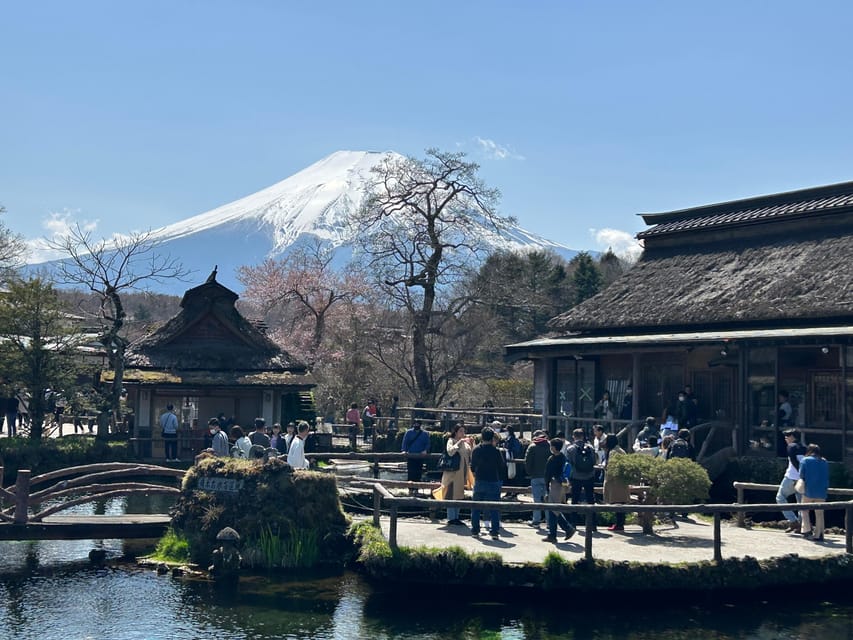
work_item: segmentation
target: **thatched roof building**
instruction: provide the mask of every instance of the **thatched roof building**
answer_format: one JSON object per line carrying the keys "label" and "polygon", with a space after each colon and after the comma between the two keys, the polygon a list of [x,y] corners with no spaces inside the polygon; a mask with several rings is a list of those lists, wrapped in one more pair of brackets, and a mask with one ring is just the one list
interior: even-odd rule
{"label": "thatched roof building", "polygon": [[[651,415],[665,419],[676,391],[691,384],[703,418],[725,419],[735,426],[740,437],[737,448],[776,450],[773,442],[780,428],[789,424],[801,427],[841,458],[847,453],[847,429],[853,417],[853,346],[853,182],[845,183],[643,216],[649,228],[637,236],[644,244],[644,253],[636,265],[604,291],[551,320],[554,335],[507,347],[508,359],[532,359],[536,365],[537,404],[552,415],[570,414],[592,420],[594,403],[607,390],[617,406],[632,383],[629,418]],[[793,415],[783,421],[778,414],[785,393],[793,406]]]}
{"label": "thatched roof building", "polygon": [[155,457],[159,444],[158,418],[168,404],[174,405],[185,430],[199,437],[209,418],[222,415],[250,431],[255,417],[264,417],[269,424],[303,418],[312,408],[311,390],[315,383],[305,364],[298,362],[269,339],[261,329],[242,316],[235,305],[239,295],[217,282],[215,269],[205,283],[185,291],[180,312],[159,329],[131,344],[127,351],[124,381],[129,393],[128,403],[134,408],[137,430],[141,438],[153,438]]}

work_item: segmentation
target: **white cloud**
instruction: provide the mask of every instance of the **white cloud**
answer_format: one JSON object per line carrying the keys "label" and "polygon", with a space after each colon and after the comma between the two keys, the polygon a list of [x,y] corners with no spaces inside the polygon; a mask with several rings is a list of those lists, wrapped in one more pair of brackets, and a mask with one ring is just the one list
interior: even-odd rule
{"label": "white cloud", "polygon": [[486,139],[476,136],[474,139],[483,154],[489,159],[502,160],[508,159],[525,160],[525,157],[516,153],[508,147],[500,144],[490,139]]}
{"label": "white cloud", "polygon": [[77,221],[76,216],[80,214],[79,210],[71,211],[66,209],[61,212],[54,212],[42,221],[42,227],[46,232],[44,237],[40,238],[27,240],[29,251],[29,256],[27,260],[30,263],[39,263],[63,257],[62,253],[50,248],[47,244],[51,241],[60,241],[68,237],[75,226],[79,224],[80,229],[85,233],[94,233],[98,225],[98,220],[87,220]]}
{"label": "white cloud", "polygon": [[640,242],[636,240],[633,234],[620,230],[608,228],[598,229],[593,228],[589,230],[598,248],[602,251],[610,249],[619,257],[632,261],[636,261],[642,252],[643,248]]}

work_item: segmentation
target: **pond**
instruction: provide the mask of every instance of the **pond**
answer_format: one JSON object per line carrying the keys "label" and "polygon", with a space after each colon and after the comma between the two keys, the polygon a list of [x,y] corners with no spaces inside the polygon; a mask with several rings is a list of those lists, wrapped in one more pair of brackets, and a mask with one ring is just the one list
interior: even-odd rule
{"label": "pond", "polygon": [[[840,593],[827,600],[793,591],[776,602],[735,598],[721,603],[682,601],[653,594],[603,596],[592,606],[574,606],[563,597],[520,598],[516,593],[508,597],[485,596],[474,591],[464,596],[433,588],[412,593],[377,589],[352,573],[312,578],[270,579],[258,577],[244,578],[236,590],[223,588],[207,581],[178,579],[135,567],[132,563],[102,568],[88,566],[88,550],[101,547],[111,559],[150,550],[150,544],[107,541],[0,542],[0,638],[84,640],[155,639],[186,640],[197,638],[250,639],[290,638],[295,639],[549,639],[644,640],[799,639],[831,640],[853,638],[853,599]],[[135,507],[120,499],[97,506],[104,513],[124,512]]]}

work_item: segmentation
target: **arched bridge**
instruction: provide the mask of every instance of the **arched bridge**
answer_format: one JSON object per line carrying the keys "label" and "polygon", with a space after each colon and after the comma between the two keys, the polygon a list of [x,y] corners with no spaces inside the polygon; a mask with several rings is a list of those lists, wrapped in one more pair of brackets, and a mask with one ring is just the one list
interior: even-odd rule
{"label": "arched bridge", "polygon": [[[117,516],[66,514],[60,513],[76,505],[128,495],[178,495],[181,488],[139,480],[157,478],[171,480],[178,486],[184,474],[183,470],[147,464],[125,463],[102,463],[66,468],[35,476],[27,469],[19,470],[15,486],[0,489],[4,507],[0,512],[0,540],[53,539],[151,538],[161,536],[170,522],[169,514],[128,514]],[[0,485],[4,469],[0,466]]]}

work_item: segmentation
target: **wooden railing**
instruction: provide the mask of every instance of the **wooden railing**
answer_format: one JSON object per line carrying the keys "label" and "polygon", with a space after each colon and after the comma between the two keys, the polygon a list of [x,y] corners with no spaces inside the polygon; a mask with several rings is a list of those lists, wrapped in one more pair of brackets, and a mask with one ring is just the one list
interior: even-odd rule
{"label": "wooden railing", "polygon": [[[565,513],[585,514],[585,560],[593,561],[593,532],[596,513],[633,513],[668,514],[674,512],[713,515],[713,532],[714,562],[722,562],[722,539],[721,526],[722,514],[748,512],[777,512],[781,509],[779,504],[716,504],[668,505],[620,504],[592,505],[581,504],[527,503],[488,501],[452,500],[430,500],[414,497],[398,497],[391,494],[381,482],[361,481],[352,484],[373,488],[373,524],[379,527],[381,511],[386,505],[390,515],[388,540],[392,549],[397,549],[397,524],[400,507],[477,509],[482,511],[497,510],[503,513],[527,512],[534,509]],[[845,552],[853,555],[853,501],[791,504],[785,509],[796,510],[845,510]]]}
{"label": "wooden railing", "polygon": [[[737,505],[745,504],[745,499],[744,492],[747,490],[778,492],[779,485],[773,484],[765,484],[734,481],[733,485],[737,493]],[[840,496],[847,497],[848,500],[853,500],[853,489],[845,488],[830,488],[827,490],[828,496]],[[737,513],[737,523],[739,527],[745,527],[745,517],[748,510],[744,510]],[[789,509],[787,505],[777,503],[777,511],[796,511],[793,508]]]}
{"label": "wooden railing", "polygon": [[[110,483],[109,481],[131,477],[150,476],[171,478],[180,481],[185,471],[153,465],[128,463],[102,463],[67,468],[35,476],[27,469],[18,470],[15,486],[8,488],[0,488],[0,497],[14,504],[0,511],[0,521],[15,524],[23,524],[42,521],[45,517],[73,506],[97,500],[136,494],[148,495],[155,494],[179,495],[179,488],[143,482],[130,482]],[[89,494],[51,506],[30,516],[30,509],[39,506],[46,500],[80,494]],[[49,482],[54,483],[42,490],[33,492],[32,487]],[[0,466],[0,486],[2,486],[3,468]]]}

